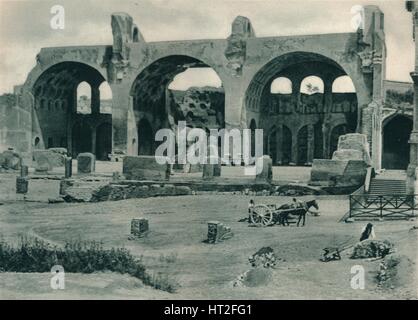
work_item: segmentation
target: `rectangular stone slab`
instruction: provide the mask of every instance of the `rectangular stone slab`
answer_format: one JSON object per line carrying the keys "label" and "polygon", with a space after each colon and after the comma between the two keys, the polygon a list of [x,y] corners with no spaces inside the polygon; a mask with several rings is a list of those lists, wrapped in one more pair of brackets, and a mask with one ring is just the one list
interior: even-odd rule
{"label": "rectangular stone slab", "polygon": [[170,173],[170,166],[167,164],[159,164],[157,161],[155,156],[126,156],[123,161],[123,173],[125,177],[129,180],[155,180],[159,181],[164,180],[168,180]]}

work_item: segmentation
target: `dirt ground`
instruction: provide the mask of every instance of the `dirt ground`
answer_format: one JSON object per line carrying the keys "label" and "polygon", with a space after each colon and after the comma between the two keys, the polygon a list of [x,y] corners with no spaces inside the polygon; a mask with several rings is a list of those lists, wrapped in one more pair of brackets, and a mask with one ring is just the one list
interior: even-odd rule
{"label": "dirt ground", "polygon": [[[365,222],[341,223],[337,221],[348,211],[348,199],[344,196],[317,196],[321,214],[319,217],[309,216],[305,227],[288,226],[252,227],[238,220],[246,215],[249,196],[226,194],[204,194],[176,197],[161,197],[97,203],[70,203],[48,204],[46,198],[58,196],[58,180],[31,180],[29,201],[25,202],[14,194],[13,176],[0,173],[0,233],[3,240],[17,244],[21,235],[35,236],[58,246],[69,240],[89,240],[102,241],[105,247],[126,247],[137,257],[141,257],[149,272],[161,273],[179,285],[177,291],[172,294],[145,286],[138,280],[130,276],[111,273],[79,274],[66,273],[66,286],[64,290],[54,290],[50,288],[50,274],[0,273],[0,299],[414,299],[418,298],[416,275],[416,270],[409,275],[410,281],[393,288],[379,288],[375,279],[380,261],[352,260],[348,257],[349,252],[344,253],[342,260],[325,263],[318,260],[322,252],[322,248],[357,239]],[[231,284],[240,275],[251,268],[248,262],[248,257],[264,246],[272,247],[279,260],[267,285],[251,287],[235,287]],[[416,262],[417,242],[417,230],[409,231],[412,227],[417,225],[417,221],[389,221],[375,223],[377,238],[394,241],[396,250]],[[231,227],[234,234],[232,238],[216,245],[204,243],[207,233],[207,221],[217,220]],[[129,240],[131,218],[144,217],[149,220],[150,232],[147,237],[136,240]],[[352,289],[350,284],[352,265],[362,265],[366,271],[365,289]],[[288,203],[290,198],[283,197],[259,197],[254,197],[256,203]]]}

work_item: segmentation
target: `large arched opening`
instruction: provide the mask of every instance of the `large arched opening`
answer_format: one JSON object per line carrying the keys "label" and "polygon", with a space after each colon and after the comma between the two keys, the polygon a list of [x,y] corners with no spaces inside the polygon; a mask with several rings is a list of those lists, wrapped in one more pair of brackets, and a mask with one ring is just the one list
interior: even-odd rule
{"label": "large arched opening", "polygon": [[[355,132],[358,124],[358,104],[356,92],[352,92],[353,88],[351,80],[344,69],[335,61],[322,55],[308,52],[293,52],[277,57],[268,63],[256,73],[246,91],[245,104],[248,117],[258,115],[257,123],[259,128],[266,130],[273,127],[279,128],[272,142],[270,132],[265,133],[269,137],[268,150],[276,165],[296,164],[301,165],[311,164],[314,158],[330,158],[331,154],[331,136],[338,132],[332,130],[335,124],[344,124],[346,129],[344,133]],[[273,148],[272,143],[278,144]],[[349,83],[344,84],[347,78]]]}
{"label": "large arched opening", "polygon": [[397,169],[403,170],[407,169],[410,159],[410,148],[409,141],[413,126],[413,122],[411,118],[402,115],[398,115],[383,122],[383,146],[382,167],[385,169]]}
{"label": "large arched opening", "polygon": [[[91,131],[103,123],[112,123],[111,108],[107,108],[107,113],[102,113],[103,107],[101,95],[103,84],[107,84],[109,92],[110,89],[103,75],[96,69],[86,64],[78,62],[62,62],[54,65],[45,70],[37,79],[32,88],[35,105],[35,115],[32,119],[33,135],[39,137],[38,148],[65,147],[74,158],[81,152],[91,152],[100,158],[97,154],[97,142],[102,146],[102,141],[97,139],[96,134]],[[108,152],[109,150],[109,140],[111,149],[112,132],[111,127],[100,131]],[[108,98],[111,107],[111,93]]]}
{"label": "large arched opening", "polygon": [[[145,68],[136,78],[131,89],[131,93],[138,137],[132,137],[133,146],[137,148],[139,154],[153,152],[156,147],[153,136],[150,132],[155,133],[162,128],[170,128],[176,132],[179,121],[185,121],[188,128],[201,128],[207,131],[211,129],[220,129],[225,127],[224,119],[225,115],[225,98],[221,80],[215,71],[208,65],[202,61],[192,57],[183,55],[175,55],[165,57],[155,61]],[[145,142],[146,138],[153,141]],[[146,119],[146,123],[141,120]]]}

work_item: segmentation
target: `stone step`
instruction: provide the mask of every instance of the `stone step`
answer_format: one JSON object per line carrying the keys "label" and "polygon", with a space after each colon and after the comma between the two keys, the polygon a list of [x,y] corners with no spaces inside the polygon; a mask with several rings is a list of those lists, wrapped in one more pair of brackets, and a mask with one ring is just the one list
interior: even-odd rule
{"label": "stone step", "polygon": [[371,182],[369,192],[370,195],[392,195],[406,194],[406,184],[405,180],[401,180],[381,179],[373,179]]}

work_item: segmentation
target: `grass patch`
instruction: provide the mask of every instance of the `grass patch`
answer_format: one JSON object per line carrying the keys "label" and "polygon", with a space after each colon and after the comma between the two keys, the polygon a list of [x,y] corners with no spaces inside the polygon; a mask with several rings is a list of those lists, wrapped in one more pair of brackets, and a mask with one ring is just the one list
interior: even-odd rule
{"label": "grass patch", "polygon": [[66,243],[63,248],[52,246],[44,241],[34,238],[24,238],[20,239],[20,244],[15,247],[1,240],[0,243],[0,272],[50,272],[53,265],[60,265],[64,267],[65,272],[76,273],[90,273],[102,271],[110,271],[124,274],[128,274],[141,280],[146,285],[172,293],[176,290],[177,284],[171,282],[168,277],[161,274],[155,275],[149,275],[146,270],[140,259],[136,259],[126,248],[117,248],[105,249],[101,243],[95,242],[85,242],[79,241]]}

